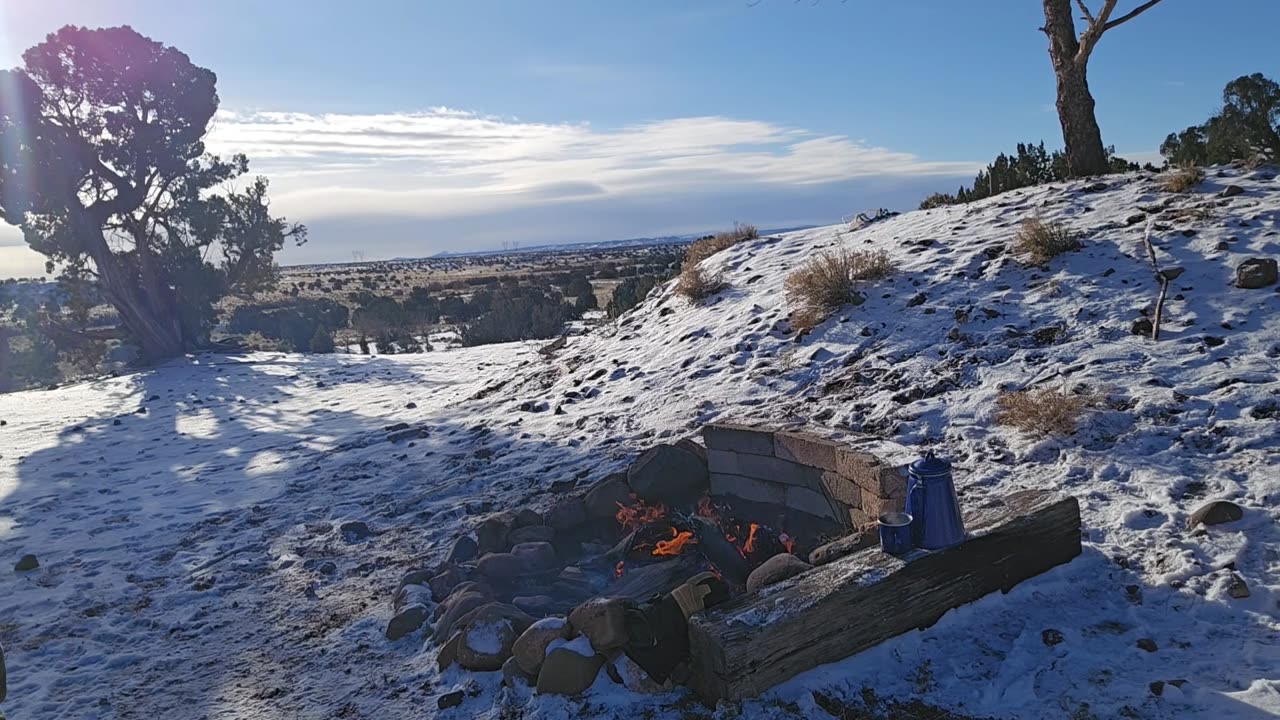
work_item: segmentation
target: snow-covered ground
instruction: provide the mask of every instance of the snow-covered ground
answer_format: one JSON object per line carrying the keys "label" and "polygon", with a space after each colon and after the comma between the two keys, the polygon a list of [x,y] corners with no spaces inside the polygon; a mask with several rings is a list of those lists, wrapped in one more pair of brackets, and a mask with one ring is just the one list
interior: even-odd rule
{"label": "snow-covered ground", "polygon": [[[1161,193],[1147,175],[1112,177],[1100,193],[1075,183],[1012,192],[974,205],[912,213],[850,232],[837,226],[748,241],[707,260],[731,285],[712,302],[694,308],[663,286],[635,311],[544,358],[528,343],[402,356],[201,356],[135,375],[0,399],[0,558],[36,553],[42,567],[26,574],[0,568],[0,639],[9,653],[9,718],[392,718],[433,716],[438,695],[473,681],[476,694],[442,716],[467,717],[695,716],[700,712],[683,691],[641,696],[615,688],[604,673],[583,699],[546,698],[501,688],[500,675],[435,670],[435,646],[418,635],[391,644],[382,636],[395,583],[405,570],[433,561],[487,510],[549,503],[554,481],[599,479],[657,440],[694,435],[703,422],[729,419],[799,424],[848,441],[869,436],[950,456],[966,503],[1022,488],[1059,488],[1081,499],[1086,552],[1070,564],[947,615],[937,625],[793,679],[739,709],[744,717],[823,717],[812,692],[855,702],[864,686],[883,697],[918,698],[965,714],[1006,718],[1256,718],[1280,711],[1280,292],[1233,288],[1234,266],[1249,256],[1280,257],[1280,183],[1270,171],[1222,171],[1186,197]],[[787,330],[783,279],[816,251],[839,246],[890,251],[898,272],[797,343]],[[1106,397],[1070,439],[1031,440],[992,421],[999,390],[1030,385],[1092,390]],[[1023,217],[1066,221],[1085,237],[1085,248],[1038,270],[1000,253]],[[1167,205],[1152,236],[1161,265],[1186,268],[1170,289],[1161,341],[1130,335],[1129,326],[1158,293],[1133,214]],[[1185,527],[1188,513],[1208,498],[1230,498],[1245,508],[1242,521],[1192,532]],[[429,428],[425,438],[392,444],[382,428],[398,421]],[[343,537],[338,525],[355,519],[371,526],[372,538]],[[1249,583],[1248,599],[1226,593],[1233,570]],[[1229,182],[1246,191],[1228,200],[1213,195]],[[1060,632],[1062,643],[1045,644],[1045,630]]]}

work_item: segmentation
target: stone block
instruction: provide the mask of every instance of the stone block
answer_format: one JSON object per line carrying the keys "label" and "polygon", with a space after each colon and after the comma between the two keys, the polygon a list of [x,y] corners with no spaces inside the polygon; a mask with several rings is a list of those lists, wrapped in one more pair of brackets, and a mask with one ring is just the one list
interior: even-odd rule
{"label": "stone block", "polygon": [[872,518],[868,513],[859,508],[851,508],[848,512],[850,527],[857,529],[872,527],[877,524],[876,518]]}
{"label": "stone block", "polygon": [[716,450],[709,451],[708,465],[712,472],[746,476],[788,485],[794,485],[815,490],[821,489],[821,470],[773,457]]}
{"label": "stone block", "polygon": [[713,496],[730,496],[753,502],[783,505],[785,494],[785,486],[753,478],[731,474],[713,472],[710,476],[710,491]]}
{"label": "stone block", "polygon": [[774,434],[774,453],[776,457],[803,465],[835,472],[838,468],[837,459],[840,451],[846,449],[839,443],[801,433],[779,432]]}
{"label": "stone block", "polygon": [[863,488],[883,497],[904,497],[906,492],[906,475],[905,470],[885,463],[875,456],[868,453],[841,449],[837,457],[837,472]]}
{"label": "stone block", "polygon": [[843,521],[841,516],[845,513],[842,507],[837,514],[837,508],[827,496],[822,493],[808,488],[791,485],[785,488],[784,502],[787,507],[819,517]]}
{"label": "stone block", "polygon": [[824,472],[821,478],[821,483],[823,491],[830,499],[848,508],[860,508],[862,504],[861,498],[862,488],[851,480],[837,473],[831,472]]}
{"label": "stone block", "polygon": [[705,445],[709,451],[720,450],[767,456],[774,454],[774,434],[768,430],[743,424],[712,423],[704,426],[702,430]]}
{"label": "stone block", "polygon": [[885,512],[902,512],[905,507],[905,496],[892,498],[880,496],[863,488],[861,509],[874,520]]}

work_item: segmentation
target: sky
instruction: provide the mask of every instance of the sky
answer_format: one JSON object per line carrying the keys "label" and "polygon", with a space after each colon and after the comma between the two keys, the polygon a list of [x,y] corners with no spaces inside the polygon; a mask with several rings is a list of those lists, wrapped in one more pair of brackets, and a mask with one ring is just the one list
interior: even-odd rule
{"label": "sky", "polygon": [[[207,143],[216,153],[247,152],[253,173],[270,177],[273,210],[310,227],[310,243],[280,254],[284,264],[425,256],[438,252],[703,232],[746,221],[765,228],[830,223],[877,206],[907,211],[933,191],[952,191],[992,158],[1023,140],[1061,146],[1041,3],[1032,0],[800,0],[362,0],[220,0],[200,3],[165,0],[3,0],[0,4],[0,67],[19,66],[22,51],[66,23],[94,27],[124,24],[187,53],[196,64],[216,71],[221,104]],[[1168,0],[1103,37],[1090,62],[1090,81],[1105,142],[1132,159],[1153,160],[1165,134],[1202,121],[1219,106],[1225,82],[1253,71],[1280,77],[1279,2],[1270,0]],[[13,227],[0,225],[0,277],[42,274],[43,263]],[[1117,15],[1139,3],[1120,0]]]}

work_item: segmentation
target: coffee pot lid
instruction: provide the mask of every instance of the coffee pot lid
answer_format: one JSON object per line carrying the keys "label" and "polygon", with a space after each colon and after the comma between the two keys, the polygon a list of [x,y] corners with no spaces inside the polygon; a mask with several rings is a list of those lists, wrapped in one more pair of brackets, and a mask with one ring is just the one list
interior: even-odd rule
{"label": "coffee pot lid", "polygon": [[910,465],[910,471],[917,476],[933,476],[945,474],[950,472],[952,466],[950,462],[942,458],[937,457],[931,450],[923,458],[919,459]]}

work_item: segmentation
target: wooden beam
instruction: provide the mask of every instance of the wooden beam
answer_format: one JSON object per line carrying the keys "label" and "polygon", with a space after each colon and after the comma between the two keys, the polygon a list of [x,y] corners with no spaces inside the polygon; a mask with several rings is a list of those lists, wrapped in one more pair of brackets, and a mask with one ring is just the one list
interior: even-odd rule
{"label": "wooden beam", "polygon": [[1072,559],[1081,553],[1079,505],[1075,498],[1044,491],[1023,491],[1010,495],[1005,501],[967,513],[965,520],[971,538],[957,547],[936,551],[915,550],[899,559],[872,547],[802,574],[784,582],[691,617],[689,628],[694,689],[708,703],[752,697],[806,670],[850,656],[910,630],[928,628],[950,610],[998,590],[1006,592],[1018,583]]}

